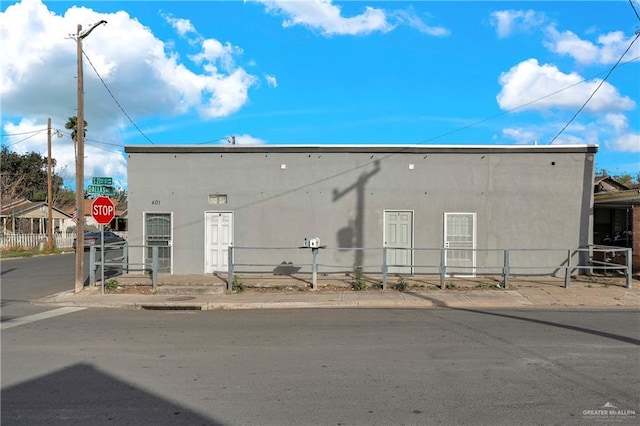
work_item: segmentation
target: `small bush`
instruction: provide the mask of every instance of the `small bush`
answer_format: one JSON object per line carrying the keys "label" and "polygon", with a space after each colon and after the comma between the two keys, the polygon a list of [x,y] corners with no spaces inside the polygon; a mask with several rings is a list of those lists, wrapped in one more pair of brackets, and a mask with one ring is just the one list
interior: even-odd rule
{"label": "small bush", "polygon": [[354,268],[354,275],[353,279],[351,283],[351,289],[355,291],[359,291],[364,290],[368,287],[365,281],[363,276],[362,267],[358,266]]}
{"label": "small bush", "polygon": [[232,283],[232,291],[235,292],[243,292],[246,287],[239,279],[236,275],[234,275]]}
{"label": "small bush", "polygon": [[116,290],[119,286],[118,280],[112,279],[105,283],[105,289],[110,292],[112,292]]}
{"label": "small bush", "polygon": [[457,287],[455,283],[451,282],[447,282],[449,283],[446,283],[446,289],[455,289]]}
{"label": "small bush", "polygon": [[397,284],[395,285],[395,289],[402,292],[407,290],[407,289],[409,286],[408,282],[405,280],[403,276],[399,276],[399,278]]}

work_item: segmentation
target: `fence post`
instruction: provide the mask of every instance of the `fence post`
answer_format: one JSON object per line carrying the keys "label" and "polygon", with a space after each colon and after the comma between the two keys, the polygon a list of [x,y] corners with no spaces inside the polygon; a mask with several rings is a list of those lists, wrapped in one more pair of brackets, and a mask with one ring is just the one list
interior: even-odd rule
{"label": "fence post", "polygon": [[126,240],[123,246],[123,273],[129,273],[129,269],[128,252],[128,243]]}
{"label": "fence post", "polygon": [[626,271],[626,288],[631,288],[632,284],[632,250],[631,248],[627,248],[626,253],[627,266]]}
{"label": "fence post", "polygon": [[233,257],[233,246],[229,245],[228,250],[228,270],[227,287],[227,291],[232,291],[232,284],[234,272]]}
{"label": "fence post", "polygon": [[316,290],[317,288],[317,278],[318,266],[317,262],[318,248],[313,247],[315,248],[312,248],[312,290]]}
{"label": "fence post", "polygon": [[440,251],[440,288],[443,289],[445,288],[445,284],[444,282],[446,273],[445,258],[446,248],[441,248]]}
{"label": "fence post", "polygon": [[505,249],[504,253],[504,257],[503,278],[503,286],[506,290],[509,284],[510,264],[510,256],[509,249]]}
{"label": "fence post", "polygon": [[158,246],[153,245],[155,246],[152,246],[152,279],[153,291],[157,293],[158,279]]}
{"label": "fence post", "polygon": [[387,287],[387,276],[388,272],[387,259],[387,247],[385,246],[383,248],[382,271],[383,279],[382,284],[382,288],[384,291]]}
{"label": "fence post", "polygon": [[565,275],[564,286],[566,288],[568,288],[570,283],[571,275],[571,251],[569,248],[568,252],[567,263]]}
{"label": "fence post", "polygon": [[93,286],[92,287],[96,285],[96,261],[95,263],[96,255],[96,250],[95,246],[90,246],[90,250],[89,252],[90,256],[89,258],[90,286]]}

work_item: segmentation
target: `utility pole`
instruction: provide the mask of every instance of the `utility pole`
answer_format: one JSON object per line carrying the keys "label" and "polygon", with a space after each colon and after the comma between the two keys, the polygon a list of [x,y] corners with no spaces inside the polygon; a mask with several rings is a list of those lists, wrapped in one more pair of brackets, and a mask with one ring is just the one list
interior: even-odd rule
{"label": "utility pole", "polygon": [[53,242],[53,229],[52,206],[52,146],[51,123],[51,118],[48,118],[47,136],[48,140],[48,180],[47,178],[48,192],[47,196],[48,204],[48,223],[47,230],[48,236],[47,249],[52,250],[54,245]]}
{"label": "utility pole", "polygon": [[78,84],[77,93],[77,102],[78,104],[76,130],[76,144],[77,148],[76,157],[76,199],[78,220],[76,230],[76,262],[75,285],[75,293],[80,292],[84,286],[84,267],[83,263],[84,257],[84,120],[84,99],[83,76],[82,40],[88,36],[97,26],[108,23],[104,20],[102,20],[92,26],[85,32],[82,31],[82,25],[78,23],[76,40],[77,44],[77,80]]}

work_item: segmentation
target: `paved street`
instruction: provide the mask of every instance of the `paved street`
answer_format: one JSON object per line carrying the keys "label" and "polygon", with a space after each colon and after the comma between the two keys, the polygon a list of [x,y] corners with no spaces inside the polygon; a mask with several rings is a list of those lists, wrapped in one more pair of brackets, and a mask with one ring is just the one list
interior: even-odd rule
{"label": "paved street", "polygon": [[[30,301],[52,294],[64,291],[73,290],[75,281],[75,252],[70,252],[65,254],[27,258],[3,259],[1,263],[1,293],[2,321],[46,311],[51,308],[32,305]],[[89,252],[87,251],[84,258],[84,280],[88,285],[89,279]],[[107,254],[107,259],[122,255],[120,250],[109,250]]]}
{"label": "paved street", "polygon": [[606,406],[618,407],[617,421],[635,423],[639,407],[638,386],[640,379],[640,313],[636,311],[566,310],[395,309],[200,311],[129,311],[91,308],[7,329],[2,332],[2,424],[155,424],[357,425],[436,424],[587,424],[602,420],[602,416],[588,414]]}

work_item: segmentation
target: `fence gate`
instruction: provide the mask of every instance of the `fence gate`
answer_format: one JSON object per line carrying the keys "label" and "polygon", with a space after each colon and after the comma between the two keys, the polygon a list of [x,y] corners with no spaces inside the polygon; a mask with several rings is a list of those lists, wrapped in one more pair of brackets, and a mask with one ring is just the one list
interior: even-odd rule
{"label": "fence gate", "polygon": [[447,275],[468,276],[475,276],[476,258],[475,252],[476,244],[476,213],[445,213],[444,224],[444,248],[446,248],[445,265],[446,265]]}

